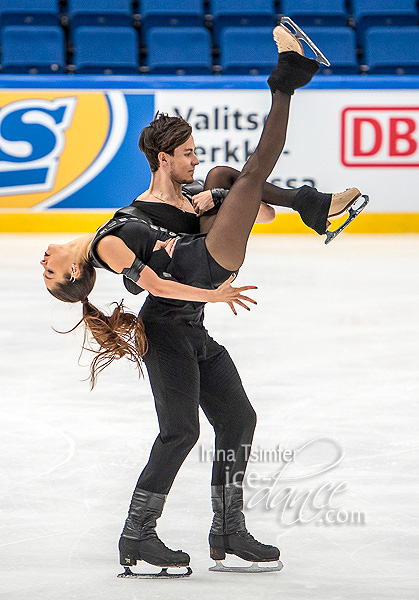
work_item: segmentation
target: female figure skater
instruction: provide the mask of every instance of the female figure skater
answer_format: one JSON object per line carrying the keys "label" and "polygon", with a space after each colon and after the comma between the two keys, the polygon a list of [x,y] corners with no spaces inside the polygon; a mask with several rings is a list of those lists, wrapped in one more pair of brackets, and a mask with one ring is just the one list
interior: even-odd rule
{"label": "female figure skater", "polygon": [[[257,148],[246,164],[219,210],[207,234],[183,235],[179,236],[134,217],[115,217],[92,235],[84,236],[62,246],[50,246],[43,260],[47,288],[55,297],[68,302],[82,301],[83,321],[101,347],[92,364],[93,384],[97,373],[114,359],[126,355],[139,365],[143,356],[148,370],[159,417],[160,433],[153,446],[148,463],[138,481],[120,541],[120,563],[129,566],[141,560],[164,567],[189,565],[189,557],[185,552],[169,550],[159,539],[155,530],[156,519],[161,515],[166,496],[183,461],[199,436],[198,407],[202,406],[216,433],[216,456],[224,449],[229,458],[214,461],[212,495],[214,517],[209,539],[212,559],[221,560],[228,552],[256,562],[278,560],[280,551],[275,547],[261,544],[247,532],[244,518],[242,481],[246,464],[245,449],[251,443],[256,419],[233,364],[224,349],[211,339],[202,324],[202,302],[224,301],[244,306],[253,300],[241,294],[251,286],[234,289],[228,284],[243,262],[248,238],[259,209],[263,187],[284,146],[291,94],[307,83],[318,70],[318,62],[304,57],[301,45],[287,29],[280,27],[273,30],[279,53],[278,63],[268,80],[272,93],[272,105]],[[106,317],[87,300],[95,280],[95,266],[123,274],[150,293],[140,313],[142,321],[122,312],[122,307],[118,306],[111,317]],[[186,303],[166,302],[160,298],[174,298],[192,301]],[[183,358],[181,373],[178,361],[173,365],[173,352]],[[227,466],[234,483],[228,483],[226,476]],[[144,331],[153,342],[148,349]],[[164,336],[165,325],[170,322],[171,326]],[[194,142],[187,139],[186,147]],[[154,261],[155,273],[150,267]]]}

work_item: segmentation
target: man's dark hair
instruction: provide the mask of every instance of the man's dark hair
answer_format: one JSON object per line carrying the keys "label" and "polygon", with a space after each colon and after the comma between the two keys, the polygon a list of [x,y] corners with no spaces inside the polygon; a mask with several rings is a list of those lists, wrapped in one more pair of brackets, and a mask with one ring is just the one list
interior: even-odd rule
{"label": "man's dark hair", "polygon": [[152,172],[156,172],[159,167],[158,155],[160,151],[173,156],[175,149],[187,141],[192,133],[192,128],[187,121],[180,117],[171,117],[164,113],[157,112],[154,119],[150,124],[142,130],[139,141],[139,148],[145,155],[149,163]]}

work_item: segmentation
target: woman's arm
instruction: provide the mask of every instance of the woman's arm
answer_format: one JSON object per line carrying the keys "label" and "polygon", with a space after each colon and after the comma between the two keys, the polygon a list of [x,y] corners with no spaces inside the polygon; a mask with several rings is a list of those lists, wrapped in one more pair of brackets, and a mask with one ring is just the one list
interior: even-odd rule
{"label": "woman's arm", "polygon": [[[232,276],[215,290],[203,289],[168,280],[161,279],[151,268],[144,266],[136,283],[141,287],[156,296],[187,301],[208,302],[225,302],[229,304],[231,309],[235,312],[233,302],[249,310],[244,302],[257,303],[253,300],[241,294],[245,291],[256,287],[254,286],[243,286],[236,289],[230,285],[235,276]],[[97,251],[101,259],[105,261],[111,269],[118,273],[122,273],[123,269],[130,267],[136,257],[121,239],[110,235],[101,239],[97,246]]]}
{"label": "woman's arm", "polygon": [[230,276],[224,283],[214,290],[199,288],[172,281],[159,278],[153,270],[146,266],[141,272],[140,276],[136,283],[144,289],[148,291],[155,296],[188,301],[207,302],[215,303],[218,302],[227,302],[235,313],[232,303],[234,302],[249,310],[243,301],[257,303],[241,293],[247,290],[256,288],[254,286],[246,286],[235,288],[230,285],[234,278],[234,275]]}

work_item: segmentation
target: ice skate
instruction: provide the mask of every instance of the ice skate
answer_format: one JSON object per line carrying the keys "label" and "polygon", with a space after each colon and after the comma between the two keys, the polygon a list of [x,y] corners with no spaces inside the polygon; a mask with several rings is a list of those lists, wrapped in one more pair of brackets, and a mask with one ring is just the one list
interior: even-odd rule
{"label": "ice skate", "polygon": [[316,56],[316,61],[326,66],[330,66],[330,62],[328,60],[309,37],[305,33],[297,24],[288,17],[284,16],[280,18],[280,24],[274,31],[274,38],[276,42],[275,31],[281,28],[290,31],[283,25],[288,25],[292,27],[294,31],[294,34],[290,33],[300,45],[302,50],[302,46],[299,40],[304,40],[307,44],[313,51]]}
{"label": "ice skate", "polygon": [[[210,534],[209,538],[210,546],[210,556],[216,564],[208,569],[211,571],[224,572],[254,573],[280,571],[283,567],[283,563],[279,560],[280,550],[274,546],[263,544],[259,542],[246,530],[224,535],[218,535]],[[247,561],[251,562],[250,566],[228,566],[220,562],[226,558],[226,554],[235,555]],[[261,566],[257,563],[269,563],[275,562],[275,564]]]}
{"label": "ice skate", "polygon": [[176,572],[177,573],[168,572],[168,567],[162,568],[160,572],[156,573],[133,573],[129,567],[124,567],[124,572],[117,575],[118,578],[124,578],[147,579],[176,579],[189,577],[193,572],[191,568],[188,565],[185,572],[180,573]]}
{"label": "ice skate", "polygon": [[[355,207],[354,204],[361,194],[359,194],[351,204],[348,209],[349,216],[342,225],[335,230],[332,231],[326,230],[326,237],[325,244],[329,243],[347,227],[358,215],[362,212],[369,202],[369,195],[362,195],[361,197],[363,200],[359,206]],[[328,227],[330,226],[330,222],[327,220]],[[342,214],[347,209],[345,209],[339,214]],[[330,219],[334,217],[329,216]],[[345,192],[341,193],[345,195]],[[336,217],[340,215],[336,215]]]}
{"label": "ice skate", "polygon": [[[209,536],[210,556],[216,564],[208,569],[212,571],[225,572],[267,572],[280,571],[284,565],[279,561],[280,551],[275,546],[263,544],[255,539],[246,529],[244,516],[242,512],[243,506],[243,488],[234,484],[225,485],[212,486],[212,502],[214,517]],[[252,562],[250,566],[226,566],[221,561],[225,559],[226,554],[235,555],[246,561]],[[269,563],[274,564],[261,566],[257,563]]]}
{"label": "ice skate", "polygon": [[[165,495],[146,491],[137,488],[134,492],[128,515],[119,543],[120,563],[126,569],[117,577],[126,578],[174,578],[187,577],[192,574],[192,570],[189,566],[190,558],[188,554],[180,550],[176,551],[171,550],[159,539],[155,530],[157,518],[161,516],[166,497]],[[137,561],[143,561],[162,568],[159,573],[133,573],[129,567],[137,565]],[[167,570],[172,567],[184,567],[187,571],[171,573]]]}
{"label": "ice skate", "polygon": [[218,572],[255,573],[278,572],[282,570],[283,566],[282,562],[278,560],[276,566],[260,566],[257,562],[253,562],[249,567],[243,566],[228,566],[222,563],[221,561],[215,560],[215,565],[207,570],[214,572]]}
{"label": "ice skate", "polygon": [[279,25],[273,29],[273,37],[278,49],[278,62],[268,79],[268,84],[273,94],[278,91],[291,96],[297,88],[305,86],[319,70],[319,63],[315,60],[304,56],[304,51],[302,45],[290,30],[283,26]]}
{"label": "ice skate", "polygon": [[[349,188],[343,192],[332,194],[321,193],[317,189],[310,186],[303,186],[298,192],[293,203],[292,208],[298,212],[304,223],[315,231],[320,235],[326,235],[326,244],[331,241],[348,226],[351,221],[363,210],[369,201],[367,196],[362,196],[364,200],[360,206],[353,208],[353,206],[361,196],[361,193],[357,188]],[[347,211],[349,212],[349,217],[337,230],[329,232],[330,220],[337,218]]]}

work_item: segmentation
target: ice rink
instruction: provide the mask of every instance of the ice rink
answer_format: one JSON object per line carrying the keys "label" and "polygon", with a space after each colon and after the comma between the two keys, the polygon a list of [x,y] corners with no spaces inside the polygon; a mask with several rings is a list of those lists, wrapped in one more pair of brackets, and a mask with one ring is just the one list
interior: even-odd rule
{"label": "ice rink", "polygon": [[[1,382],[0,490],[1,494],[0,597],[9,600],[117,600],[222,598],[304,600],[407,600],[419,598],[418,552],[419,542],[418,484],[419,348],[419,236],[359,236],[344,233],[327,247],[318,236],[253,236],[238,283],[258,285],[256,307],[235,317],[225,305],[209,305],[206,310],[207,329],[231,352],[259,418],[245,491],[247,527],[260,541],[279,545],[284,568],[280,573],[238,574],[209,572],[208,532],[211,522],[210,488],[212,429],[201,413],[201,438],[179,472],[158,525],[158,534],[169,547],[189,552],[194,573],[188,580],[120,580],[117,544],[136,481],[159,429],[148,381],[139,380],[133,368],[120,360],[101,375],[94,391],[89,393],[87,355],[78,360],[82,332],[62,336],[52,331],[70,329],[81,316],[80,306],[60,304],[45,291],[39,263],[48,244],[72,239],[66,234],[0,236]],[[101,271],[91,301],[103,308],[121,298],[136,312],[144,298],[129,296],[118,277]]]}

